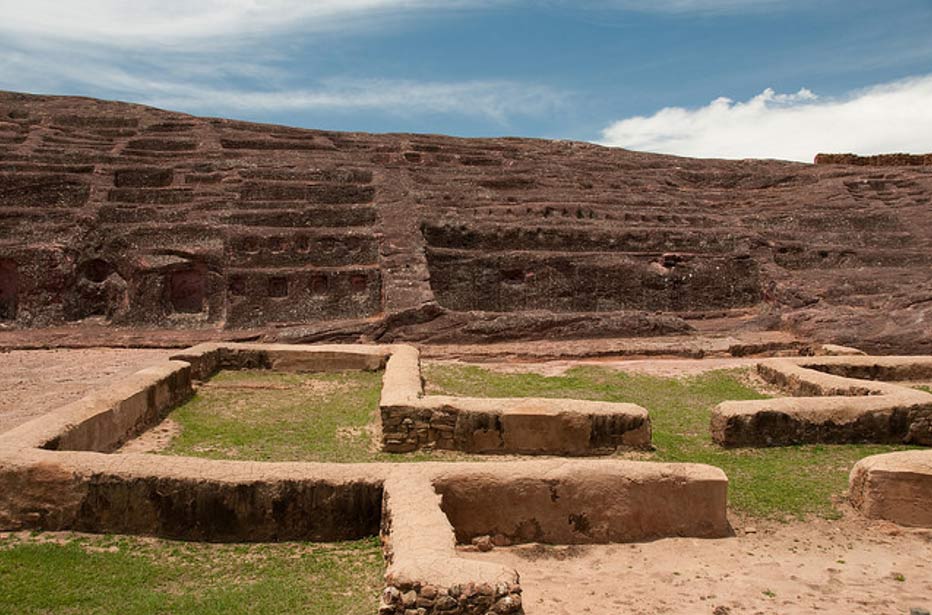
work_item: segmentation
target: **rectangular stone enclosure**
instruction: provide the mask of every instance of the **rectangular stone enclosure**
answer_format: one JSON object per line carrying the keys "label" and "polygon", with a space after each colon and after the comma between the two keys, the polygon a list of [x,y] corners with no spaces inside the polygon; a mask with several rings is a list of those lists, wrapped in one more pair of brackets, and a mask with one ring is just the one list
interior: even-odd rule
{"label": "rectangular stone enclosure", "polygon": [[[0,530],[34,529],[153,535],[183,540],[218,541],[344,540],[382,534],[388,566],[380,613],[404,615],[414,603],[426,613],[523,613],[518,572],[500,566],[458,558],[455,546],[481,533],[499,533],[516,543],[533,541],[569,544],[645,540],[671,536],[720,537],[729,534],[726,512],[727,479],[719,469],[697,464],[668,464],[610,460],[548,460],[475,463],[320,463],[224,461],[135,453],[109,454],[159,420],[192,395],[192,380],[203,380],[220,369],[261,368],[285,371],[384,370],[381,415],[413,417],[414,432],[421,438],[425,413],[441,412],[453,422],[453,436],[442,438],[431,413],[423,446],[443,438],[445,444],[470,443],[471,450],[551,452],[560,448],[575,454],[650,444],[647,413],[635,406],[575,402],[542,404],[537,400],[468,400],[423,396],[416,349],[404,346],[301,346],[215,343],[192,348],[0,436]],[[461,423],[486,426],[484,435],[458,436]],[[563,424],[570,431],[565,440],[560,437]]]}

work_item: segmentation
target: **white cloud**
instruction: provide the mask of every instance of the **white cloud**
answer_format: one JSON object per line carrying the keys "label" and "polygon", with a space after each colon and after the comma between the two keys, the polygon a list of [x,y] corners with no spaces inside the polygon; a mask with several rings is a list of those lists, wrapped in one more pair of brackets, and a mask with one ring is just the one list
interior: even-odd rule
{"label": "white cloud", "polygon": [[[280,30],[299,30],[306,33],[325,30],[354,28],[363,25],[383,25],[386,16],[521,4],[521,0],[139,0],[0,0],[0,34],[23,38],[40,37],[58,40],[138,48],[151,46],[186,48],[227,43],[242,44],[243,37],[264,36]],[[587,0],[581,1],[551,0],[577,8],[595,8],[667,13],[724,12],[769,9],[782,5],[799,4],[802,0]]]}
{"label": "white cloud", "polygon": [[540,114],[563,104],[563,96],[549,88],[508,81],[429,82],[382,79],[341,79],[324,81],[319,87],[266,91],[202,88],[168,83],[152,84],[139,101],[161,107],[192,110],[257,111],[314,111],[325,110],[338,113],[348,111],[373,110],[406,116],[429,113],[484,117],[505,124],[511,116]]}
{"label": "white cloud", "polygon": [[384,24],[383,17],[438,6],[443,10],[511,0],[448,0],[441,4],[422,0],[192,0],[133,1],[103,0],[0,2],[0,89],[49,93],[80,93],[135,102],[194,113],[225,114],[324,111],[335,114],[350,111],[370,110],[401,116],[434,113],[486,118],[504,125],[513,117],[546,113],[563,104],[565,95],[545,86],[509,80],[488,79],[452,81],[326,76],[286,62],[289,45],[301,44],[292,31],[278,36],[277,31],[300,29],[300,35],[328,28],[363,27],[373,23]]}
{"label": "white cloud", "polygon": [[0,33],[21,38],[40,37],[58,40],[137,48],[155,46],[182,48],[226,41],[239,45],[244,36],[266,36],[278,30],[299,29],[303,32],[349,28],[383,18],[389,14],[402,14],[418,10],[446,10],[485,4],[492,0],[445,0],[441,3],[424,0],[67,0],[0,0]]}
{"label": "white cloud", "polygon": [[[547,87],[507,80],[421,81],[397,79],[365,79],[333,78],[317,80],[311,85],[256,88],[233,85],[226,79],[212,80],[195,66],[153,60],[141,70],[127,71],[95,55],[74,55],[67,64],[39,54],[9,53],[0,57],[0,89],[6,88],[33,91],[93,91],[102,96],[187,112],[212,114],[229,113],[235,115],[242,112],[325,111],[335,114],[349,111],[370,110],[401,116],[421,114],[450,114],[484,118],[506,125],[511,117],[544,114],[566,104],[566,95]],[[262,71],[261,65],[234,64],[211,66],[211,71],[242,75]]]}
{"label": "white cloud", "polygon": [[615,122],[603,130],[601,143],[637,150],[697,157],[735,158],[769,158],[809,161],[819,152],[851,152],[864,155],[894,152],[927,152],[932,150],[932,74],[876,86],[855,92],[841,99],[823,99],[805,88],[794,94],[776,94],[771,88],[745,102],[737,102],[721,97],[704,107],[693,109],[674,107],[665,108],[648,117],[638,116]]}

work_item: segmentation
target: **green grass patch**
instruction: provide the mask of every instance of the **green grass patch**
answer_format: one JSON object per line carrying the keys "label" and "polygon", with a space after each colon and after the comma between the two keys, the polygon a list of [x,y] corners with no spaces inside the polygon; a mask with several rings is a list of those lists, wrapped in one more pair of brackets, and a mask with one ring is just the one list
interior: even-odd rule
{"label": "green grass patch", "polygon": [[[724,449],[711,442],[709,426],[711,411],[720,401],[761,399],[766,397],[744,382],[746,372],[742,370],[721,370],[683,378],[666,378],[626,373],[600,367],[582,367],[571,369],[561,376],[547,377],[536,374],[499,373],[472,366],[426,365],[425,375],[430,393],[495,397],[537,396],[635,403],[650,411],[655,450],[645,457],[655,461],[707,463],[722,468],[729,478],[729,500],[733,509],[751,515],[780,518],[813,514],[826,517],[839,515],[831,500],[847,488],[848,473],[856,461],[869,455],[908,448],[882,445],[813,445],[751,449]],[[624,457],[644,458],[643,454],[620,453]]]}
{"label": "green grass patch", "polygon": [[186,403],[173,410],[170,416],[182,429],[159,454],[222,459],[265,461],[300,461],[345,463],[443,461],[458,461],[483,458],[452,451],[420,451],[409,454],[393,454],[381,452],[376,433],[382,373],[357,371],[303,374],[285,373],[266,370],[220,371]]}
{"label": "green grass patch", "polygon": [[917,389],[925,392],[932,393],[932,387],[923,385],[922,385],[914,387]]}
{"label": "green grass patch", "polygon": [[19,535],[0,540],[0,613],[33,614],[89,614],[155,615],[197,613],[201,615],[288,613],[323,615],[369,615],[377,610],[377,597],[382,584],[383,563],[378,538],[330,544],[287,543],[275,544],[225,545],[177,542],[145,538],[38,534],[27,538]]}
{"label": "green grass patch", "polygon": [[222,459],[237,459],[263,461],[306,461],[339,462],[358,461],[369,457],[372,446],[371,426],[375,423],[381,386],[381,372],[352,371],[329,373],[295,374],[256,370],[220,371],[193,398],[173,411],[170,417],[180,425],[181,431],[161,453],[171,455],[183,455]]}

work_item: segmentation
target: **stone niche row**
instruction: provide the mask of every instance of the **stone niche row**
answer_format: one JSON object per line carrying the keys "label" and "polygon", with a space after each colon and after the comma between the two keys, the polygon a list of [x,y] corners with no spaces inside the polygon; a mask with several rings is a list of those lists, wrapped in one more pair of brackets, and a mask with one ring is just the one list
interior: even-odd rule
{"label": "stone niche row", "polygon": [[45,326],[99,316],[117,324],[170,324],[178,320],[216,322],[226,320],[229,325],[259,325],[271,321],[309,322],[339,318],[359,318],[373,315],[381,311],[381,274],[376,266],[366,266],[331,269],[277,270],[220,270],[206,263],[175,259],[169,263],[155,262],[113,263],[103,258],[86,259],[77,264],[59,251],[31,250],[9,256],[0,256],[0,322],[10,322],[25,326]]}
{"label": "stone niche row", "polygon": [[670,254],[658,258],[605,254],[572,255],[540,253],[481,253],[467,251],[428,248],[427,252],[431,286],[440,304],[452,310],[503,312],[531,310],[548,310],[556,312],[604,312],[630,310],[683,311],[744,307],[756,304],[762,299],[759,265],[752,259],[737,255],[709,256]]}
{"label": "stone niche row", "polygon": [[243,266],[268,267],[279,267],[291,265],[312,265],[320,267],[328,267],[352,265],[364,265],[377,263],[379,258],[379,242],[370,232],[358,233],[328,233],[291,231],[274,234],[260,235],[256,234],[231,236],[228,240],[227,251],[231,264]]}
{"label": "stone niche row", "polygon": [[199,265],[194,267],[173,271],[166,275],[164,292],[173,313],[205,314],[210,321],[225,317],[228,324],[245,326],[272,321],[313,321],[340,318],[356,318],[369,316],[381,310],[381,277],[378,269],[372,268],[333,271],[321,270],[287,271],[235,271],[225,273],[225,284],[218,284],[211,278],[218,275]]}

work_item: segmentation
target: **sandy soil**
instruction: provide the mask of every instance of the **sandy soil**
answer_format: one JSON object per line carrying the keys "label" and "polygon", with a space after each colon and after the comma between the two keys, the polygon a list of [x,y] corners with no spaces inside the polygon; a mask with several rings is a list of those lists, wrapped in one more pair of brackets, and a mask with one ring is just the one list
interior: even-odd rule
{"label": "sandy soil", "polygon": [[78,399],[92,390],[105,385],[124,375],[129,374],[170,356],[173,350],[92,348],[68,350],[33,350],[13,351],[0,353],[0,433],[64,404]]}
{"label": "sandy soil", "polygon": [[[662,377],[689,376],[715,370],[745,368],[752,366],[758,362],[760,358],[711,358],[707,359],[638,359],[632,360],[602,359],[570,360],[558,360],[542,362],[513,362],[507,361],[485,362],[479,364],[482,368],[503,373],[533,373],[550,377],[563,375],[572,368],[582,366],[594,366]],[[430,363],[443,364],[464,364],[454,360],[429,360]]]}
{"label": "sandy soil", "polygon": [[171,418],[167,417],[158,424],[148,429],[138,436],[128,441],[121,447],[114,452],[118,454],[133,453],[155,453],[166,449],[182,430],[181,426]]}
{"label": "sandy soil", "polygon": [[733,319],[697,321],[691,324],[709,327],[694,335],[635,338],[615,338],[572,340],[540,340],[483,344],[427,345],[422,348],[422,357],[434,359],[455,359],[485,363],[499,361],[545,361],[602,357],[623,357],[638,359],[688,357],[698,359],[706,358],[785,354],[789,356],[798,356],[799,351],[811,344],[786,332],[769,331],[763,332],[738,332],[734,329],[741,324]]}
{"label": "sandy soil", "polygon": [[785,524],[765,522],[737,530],[737,537],[717,540],[669,539],[630,545],[547,546],[529,545],[495,549],[487,554],[463,550],[462,557],[496,562],[516,568],[520,574],[527,615],[706,614],[791,615],[818,612],[880,615],[908,613],[911,607],[932,608],[932,530],[908,530],[885,522],[868,522],[852,515],[841,521],[818,520]]}

